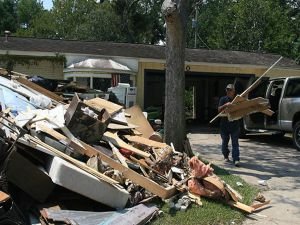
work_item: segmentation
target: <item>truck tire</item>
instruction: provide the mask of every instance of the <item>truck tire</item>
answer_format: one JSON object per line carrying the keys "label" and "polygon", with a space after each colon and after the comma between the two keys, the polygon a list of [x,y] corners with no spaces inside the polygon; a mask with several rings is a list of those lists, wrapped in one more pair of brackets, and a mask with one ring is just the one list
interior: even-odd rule
{"label": "truck tire", "polygon": [[300,150],[300,121],[299,121],[294,125],[293,130],[293,142],[295,147],[299,152]]}

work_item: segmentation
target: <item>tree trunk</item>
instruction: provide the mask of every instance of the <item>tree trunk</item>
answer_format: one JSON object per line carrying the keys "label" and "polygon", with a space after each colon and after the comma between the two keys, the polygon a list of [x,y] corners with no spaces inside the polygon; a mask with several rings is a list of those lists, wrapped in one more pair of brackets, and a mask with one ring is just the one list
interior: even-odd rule
{"label": "tree trunk", "polygon": [[185,109],[184,104],[185,82],[184,64],[185,60],[186,24],[187,17],[186,14],[186,10],[189,0],[165,0],[162,6],[162,12],[165,18],[166,24],[166,37],[167,41],[166,50],[166,81],[164,125],[164,141],[169,144],[172,142],[178,151],[183,151],[183,145],[186,134],[185,125]]}

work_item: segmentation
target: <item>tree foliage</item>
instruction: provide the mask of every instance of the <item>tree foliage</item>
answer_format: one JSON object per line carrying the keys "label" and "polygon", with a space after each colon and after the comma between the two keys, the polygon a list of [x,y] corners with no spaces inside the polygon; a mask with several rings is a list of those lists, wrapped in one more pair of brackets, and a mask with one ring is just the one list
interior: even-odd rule
{"label": "tree foliage", "polygon": [[27,28],[31,26],[31,24],[38,14],[39,16],[43,9],[43,7],[42,2],[38,0],[19,0],[17,4],[17,10],[18,24],[19,22],[22,26],[23,27]]}
{"label": "tree foliage", "polygon": [[8,30],[12,32],[15,32],[17,28],[17,19],[15,8],[16,2],[13,0],[2,0],[4,1],[0,1],[0,13],[1,17],[0,22],[0,31],[2,35],[5,30]]}
{"label": "tree foliage", "polygon": [[[165,22],[160,10],[163,0],[53,0],[53,8],[49,11],[43,9],[40,0],[1,0],[0,5],[1,18],[0,23],[0,31],[9,30],[19,36],[26,36],[67,39],[108,41],[138,43],[155,44],[165,40]],[[195,38],[197,48],[207,48],[277,53],[300,60],[300,0],[294,0],[196,0],[191,0],[190,14],[187,23],[187,46],[191,48],[195,47]],[[197,11],[197,26],[192,28],[192,19],[194,19]]]}

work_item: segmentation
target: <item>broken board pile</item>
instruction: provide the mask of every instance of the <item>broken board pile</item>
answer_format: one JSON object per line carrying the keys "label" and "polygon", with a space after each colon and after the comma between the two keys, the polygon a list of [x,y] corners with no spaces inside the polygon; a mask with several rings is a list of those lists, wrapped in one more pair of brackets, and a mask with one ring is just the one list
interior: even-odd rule
{"label": "broken board pile", "polygon": [[[123,107],[100,98],[83,101],[75,95],[71,102],[65,104],[62,98],[21,77],[0,77],[0,99],[2,110],[0,119],[1,169],[0,180],[4,203],[15,205],[13,199],[18,199],[23,213],[30,209],[36,208],[37,214],[43,224],[75,224],[85,225],[90,223],[83,217],[89,217],[100,224],[101,218],[105,224],[114,224],[114,215],[121,215],[124,219],[122,224],[143,224],[158,211],[157,207],[146,210],[141,204],[157,196],[163,199],[170,199],[180,192],[190,191],[187,198],[200,204],[199,196],[216,197],[200,191],[198,182],[207,182],[220,189],[218,193],[234,206],[243,209],[238,206],[240,199],[230,192],[226,195],[226,186],[214,175],[209,165],[205,167],[198,166],[201,162],[194,158],[190,160],[187,154],[175,150],[173,146],[165,143],[159,142],[161,138],[155,133],[138,106],[124,110]],[[99,213],[99,206],[92,207],[91,200],[102,204],[101,211],[108,205],[107,213]],[[141,211],[140,219],[126,223],[127,219],[135,218],[130,211]],[[22,221],[26,221],[16,206],[9,209],[16,209],[14,215]],[[111,208],[120,209],[133,206],[138,207],[125,211],[111,211]],[[199,175],[196,168],[204,168],[205,175]],[[80,205],[78,213],[74,212],[76,205]],[[219,183],[210,181],[214,177]],[[7,193],[18,197],[10,198]],[[15,222],[10,224],[23,224]],[[6,219],[12,219],[8,215]]]}

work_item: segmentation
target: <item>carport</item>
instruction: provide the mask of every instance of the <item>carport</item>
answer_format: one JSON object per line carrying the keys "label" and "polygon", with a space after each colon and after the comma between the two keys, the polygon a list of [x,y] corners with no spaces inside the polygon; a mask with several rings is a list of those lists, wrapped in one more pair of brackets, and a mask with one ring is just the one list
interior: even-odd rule
{"label": "carport", "polygon": [[[186,72],[186,91],[190,92],[190,96],[192,96],[192,112],[187,113],[187,118],[196,123],[206,123],[217,114],[217,107],[219,98],[225,94],[224,89],[228,83],[235,83],[237,90],[239,93],[243,91],[254,77],[254,75],[248,74],[238,74],[220,73]],[[165,72],[160,70],[145,70],[144,91],[144,107],[146,108],[152,106],[163,107],[164,103],[165,89]]]}

